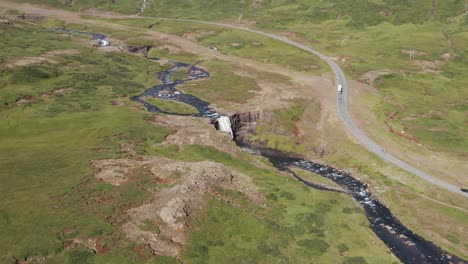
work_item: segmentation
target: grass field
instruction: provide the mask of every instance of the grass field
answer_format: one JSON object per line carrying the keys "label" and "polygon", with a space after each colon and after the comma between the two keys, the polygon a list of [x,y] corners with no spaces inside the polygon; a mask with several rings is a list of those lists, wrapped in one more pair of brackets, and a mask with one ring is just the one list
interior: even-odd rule
{"label": "grass field", "polygon": [[199,65],[206,68],[210,74],[209,78],[183,84],[179,88],[183,91],[194,95],[209,102],[213,102],[219,104],[226,103],[243,103],[254,96],[252,92],[260,89],[255,80],[255,79],[235,74],[239,67],[229,63],[217,60],[207,60]]}
{"label": "grass field", "polygon": [[[101,54],[74,43],[52,31],[46,31],[25,24],[18,26],[1,26],[6,34],[2,46],[24,36],[37,50],[10,50],[3,57],[6,62],[25,56],[35,56],[65,47],[78,49],[81,56],[58,56],[53,59],[58,62],[2,69],[0,75],[5,84],[0,91],[2,100],[0,132],[1,201],[0,212],[0,255],[2,264],[14,256],[18,259],[38,255],[47,256],[63,252],[65,236],[61,235],[65,230],[72,230],[71,236],[94,236],[115,233],[116,229],[103,218],[82,208],[82,201],[76,189],[91,176],[90,160],[122,155],[118,144],[149,140],[160,141],[170,132],[166,129],[146,123],[146,114],[121,107],[111,106],[111,100],[129,94],[140,92],[150,80],[143,73],[149,68],[156,70],[158,66],[147,63],[144,59],[124,54]],[[130,188],[120,194],[130,203],[139,200],[144,194]],[[73,89],[70,94],[42,97],[43,93],[63,88]],[[34,97],[33,101],[20,107],[11,102],[26,95]],[[56,38],[59,44],[54,45]],[[63,71],[65,64],[68,70]]]}
{"label": "grass field", "polygon": [[[50,256],[49,263],[115,263],[176,262],[168,258],[141,258],[132,249],[135,245],[124,240],[115,225],[124,221],[118,213],[143,201],[147,194],[138,187],[146,183],[147,174],[136,174],[135,183],[119,188],[90,181],[92,170],[88,162],[94,159],[124,156],[119,147],[120,143],[133,143],[143,149],[141,153],[191,161],[212,160],[251,176],[267,199],[266,208],[251,203],[238,193],[225,193],[243,205],[237,208],[217,200],[210,200],[208,207],[197,214],[183,258],[187,263],[218,262],[223,259],[269,263],[275,260],[297,262],[342,263],[391,263],[397,261],[370,230],[361,209],[347,196],[308,189],[284,175],[280,175],[271,167],[260,169],[249,162],[262,158],[243,154],[236,158],[209,148],[193,145],[181,147],[170,145],[154,147],[155,143],[162,141],[170,131],[147,123],[148,114],[122,106],[112,106],[112,102],[140,92],[156,82],[150,72],[157,71],[160,67],[136,56],[112,53],[102,54],[73,42],[67,37],[57,38],[56,33],[21,24],[22,28],[0,25],[6,37],[0,44],[16,43],[17,38],[24,38],[28,44],[21,49],[14,49],[12,45],[3,45],[1,52],[2,64],[26,56],[41,56],[52,49],[77,49],[81,55],[60,55],[51,62],[2,69],[0,73],[0,118],[5,121],[0,124],[0,180],[4,183],[0,187],[0,262],[34,256]],[[355,170],[385,188],[380,194],[403,220],[413,229],[460,255],[466,252],[466,239],[457,227],[466,225],[465,214],[447,206],[421,199],[413,193],[403,196],[412,202],[407,205],[399,197],[401,184],[386,177],[380,170],[384,166],[357,145],[345,141],[341,147],[348,152],[327,154],[325,161]],[[224,102],[226,90],[215,90],[227,79],[237,87],[229,91],[229,99],[240,102],[249,98],[249,90],[256,89],[255,80],[232,74],[232,65],[223,62],[209,61],[204,64],[213,76],[209,79],[199,81],[194,87],[187,86],[182,88],[214,102]],[[375,66],[372,61],[385,49],[394,50],[385,61],[386,66],[408,71],[418,71],[417,67],[408,63],[406,55],[402,55],[399,47],[387,46],[367,57],[353,46],[353,39],[347,48],[354,58],[359,57],[358,71],[348,68],[348,75],[361,73]],[[315,34],[324,49],[341,55],[339,26],[349,21],[326,23],[330,34],[318,35],[318,25],[307,30],[308,24],[284,24],[282,30],[295,28],[304,34]],[[220,30],[200,40],[206,44],[222,45],[230,53],[248,57],[260,51],[246,42],[241,47],[225,44],[245,37]],[[401,85],[402,80],[419,80],[413,89],[420,89],[427,78],[414,73],[387,77],[380,86],[390,101],[408,97]],[[67,252],[65,240],[80,237],[102,237],[114,250],[108,254],[96,255],[83,247]],[[438,87],[445,87],[451,77],[457,86],[464,64],[457,58],[440,68],[449,67],[442,76],[434,75]],[[115,34],[124,39],[138,36],[137,32],[76,25],[77,28]],[[286,131],[294,125],[292,118],[302,112],[294,107],[276,116]],[[459,136],[466,128],[460,127],[460,113],[454,113],[443,124],[454,123],[451,132]],[[109,197],[116,198],[107,206],[87,207],[83,197],[96,199]],[[412,191],[427,188],[428,192],[441,199],[440,194],[422,183],[409,177],[408,189]],[[450,28],[457,52],[462,52],[466,34]],[[404,29],[408,25],[376,24],[374,29],[388,35],[387,29]],[[428,59],[438,59],[444,48],[427,46]],[[63,88],[72,88],[70,94],[42,97],[44,93]],[[427,212],[427,223],[418,222],[411,215],[422,209]],[[447,98],[449,105],[455,101],[462,106],[455,110],[463,113],[464,90],[457,98]],[[17,107],[14,101],[25,96],[33,96],[33,101]],[[269,61],[288,66],[286,57],[275,58],[273,54]],[[434,226],[434,217],[447,222],[430,230],[418,226]],[[375,110],[385,116],[391,109],[385,103]],[[422,104],[412,105],[408,99],[406,108],[417,113]],[[448,195],[444,201],[458,205],[460,200]],[[361,44],[377,37],[370,37],[363,32]],[[296,7],[287,6],[272,11],[280,13]],[[155,51],[157,56],[169,55],[169,51]],[[408,35],[420,29],[415,27],[404,31]],[[423,140],[430,143],[434,136],[430,135]],[[382,38],[375,45],[383,44],[388,39]],[[327,39],[332,37],[334,45],[329,46]],[[423,30],[428,34],[433,26],[429,26]],[[300,53],[293,52],[288,55],[300,57]],[[82,2],[83,8],[94,3]],[[443,95],[430,91],[435,98]],[[304,65],[290,66],[300,70]],[[408,47],[417,42],[410,40]]]}
{"label": "grass field", "polygon": [[157,107],[163,111],[170,113],[187,115],[196,114],[199,112],[192,106],[177,101],[152,98],[146,98],[145,101],[150,104]]}

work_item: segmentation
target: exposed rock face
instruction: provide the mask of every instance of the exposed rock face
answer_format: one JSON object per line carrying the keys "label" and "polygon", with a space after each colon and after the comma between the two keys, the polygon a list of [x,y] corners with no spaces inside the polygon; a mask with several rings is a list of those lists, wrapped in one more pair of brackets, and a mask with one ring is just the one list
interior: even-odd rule
{"label": "exposed rock face", "polygon": [[153,118],[150,122],[159,125],[167,127],[173,131],[172,135],[167,136],[165,141],[161,144],[173,144],[181,146],[189,144],[194,144],[213,147],[220,151],[228,153],[232,155],[237,155],[238,149],[234,142],[228,136],[213,129],[212,125],[206,123],[201,120],[192,117],[176,116],[167,116],[161,115]]}
{"label": "exposed rock face", "polygon": [[[190,218],[193,213],[203,208],[206,203],[208,197],[215,197],[235,205],[231,198],[218,193],[216,187],[238,191],[243,194],[254,203],[263,204],[265,200],[258,192],[256,187],[248,176],[230,169],[221,164],[209,161],[197,162],[186,162],[162,158],[145,156],[132,157],[134,158],[107,159],[92,161],[93,166],[97,169],[95,177],[117,186],[125,184],[133,170],[140,167],[151,173],[158,185],[151,190],[153,196],[146,203],[135,208],[129,209],[127,213],[129,220],[120,227],[130,240],[149,246],[154,254],[178,257],[181,250],[186,242],[186,231],[190,226]],[[157,230],[150,230],[142,226],[149,222]]]}
{"label": "exposed rock face", "polygon": [[127,47],[127,51],[133,53],[139,53],[143,55],[145,57],[147,57],[148,53],[148,52],[154,47],[150,45],[142,46],[137,46],[131,45]]}
{"label": "exposed rock face", "polygon": [[238,143],[243,144],[247,143],[249,134],[252,134],[255,130],[257,120],[264,117],[263,111],[250,111],[252,112],[239,113],[233,114],[235,115],[230,116],[231,126],[234,136],[234,138]]}
{"label": "exposed rock face", "polygon": [[119,186],[124,183],[128,180],[128,176],[131,172],[132,169],[138,166],[139,162],[135,160],[124,158],[118,159],[104,159],[92,161],[91,163],[96,170],[95,177],[103,181],[111,184],[115,186]]}
{"label": "exposed rock face", "polygon": [[21,105],[27,104],[33,102],[34,102],[34,97],[30,95],[27,95],[20,98],[21,99],[16,100],[16,105],[20,106]]}

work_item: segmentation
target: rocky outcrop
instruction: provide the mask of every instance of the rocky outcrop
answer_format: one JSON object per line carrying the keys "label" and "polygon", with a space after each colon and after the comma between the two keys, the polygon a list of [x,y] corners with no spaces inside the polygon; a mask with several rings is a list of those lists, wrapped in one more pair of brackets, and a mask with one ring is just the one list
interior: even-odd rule
{"label": "rocky outcrop", "polygon": [[95,160],[90,163],[96,168],[95,177],[100,180],[109,183],[119,188],[131,179],[133,171],[143,168],[152,176],[157,185],[147,190],[152,193],[149,199],[144,203],[127,211],[128,220],[120,227],[128,239],[134,242],[149,246],[153,254],[178,257],[186,242],[187,236],[187,230],[191,225],[191,216],[205,207],[207,200],[212,197],[221,200],[234,206],[238,206],[235,199],[228,195],[220,193],[218,188],[237,191],[254,203],[262,205],[264,201],[250,177],[221,164],[210,161],[194,162],[188,162],[148,156],[136,156],[131,158],[109,159]]}
{"label": "rocky outcrop", "polygon": [[234,139],[237,142],[242,145],[248,144],[248,138],[249,134],[251,134],[255,132],[256,125],[256,121],[264,117],[263,111],[248,111],[250,112],[238,113],[234,114],[230,116],[231,125],[233,133]]}
{"label": "rocky outcrop", "polygon": [[131,45],[127,47],[127,51],[131,53],[139,53],[146,57],[148,56],[148,52],[154,47],[150,45],[140,46]]}

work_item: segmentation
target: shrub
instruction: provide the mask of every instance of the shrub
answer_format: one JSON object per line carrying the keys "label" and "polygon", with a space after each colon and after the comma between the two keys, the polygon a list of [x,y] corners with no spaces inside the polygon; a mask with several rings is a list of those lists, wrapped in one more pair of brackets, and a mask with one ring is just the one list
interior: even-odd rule
{"label": "shrub", "polygon": [[330,245],[325,242],[325,241],[318,239],[306,239],[304,240],[300,240],[298,243],[300,246],[306,249],[308,254],[314,256],[319,256],[325,253]]}
{"label": "shrub", "polygon": [[93,263],[94,254],[95,254],[92,250],[80,247],[68,252],[68,256],[69,262],[71,264],[84,264]]}
{"label": "shrub", "polygon": [[0,89],[8,85],[8,82],[6,80],[0,79]]}
{"label": "shrub", "polygon": [[340,253],[341,254],[345,252],[349,251],[349,249],[347,245],[341,243],[338,245],[338,249]]}
{"label": "shrub", "polygon": [[57,70],[55,68],[39,66],[28,66],[21,68],[18,70],[14,69],[10,77],[11,84],[12,83],[29,83],[37,81],[43,79],[47,79],[54,76],[57,76],[58,74]]}
{"label": "shrub", "polygon": [[363,257],[357,256],[359,257],[347,257],[344,262],[346,264],[366,264],[368,263]]}
{"label": "shrub", "polygon": [[291,193],[286,191],[282,191],[280,194],[280,197],[283,197],[289,200],[294,200],[295,198],[295,196]]}
{"label": "shrub", "polygon": [[278,199],[277,195],[273,193],[269,193],[266,197],[267,199],[277,201]]}

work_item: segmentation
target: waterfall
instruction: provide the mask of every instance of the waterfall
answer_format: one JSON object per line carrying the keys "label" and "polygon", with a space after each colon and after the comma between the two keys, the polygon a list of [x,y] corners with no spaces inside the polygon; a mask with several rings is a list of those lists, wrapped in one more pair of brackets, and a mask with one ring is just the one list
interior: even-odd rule
{"label": "waterfall", "polygon": [[217,126],[218,130],[225,132],[227,132],[233,139],[233,132],[231,128],[231,125],[230,118],[226,116],[221,116],[215,121],[217,122]]}

